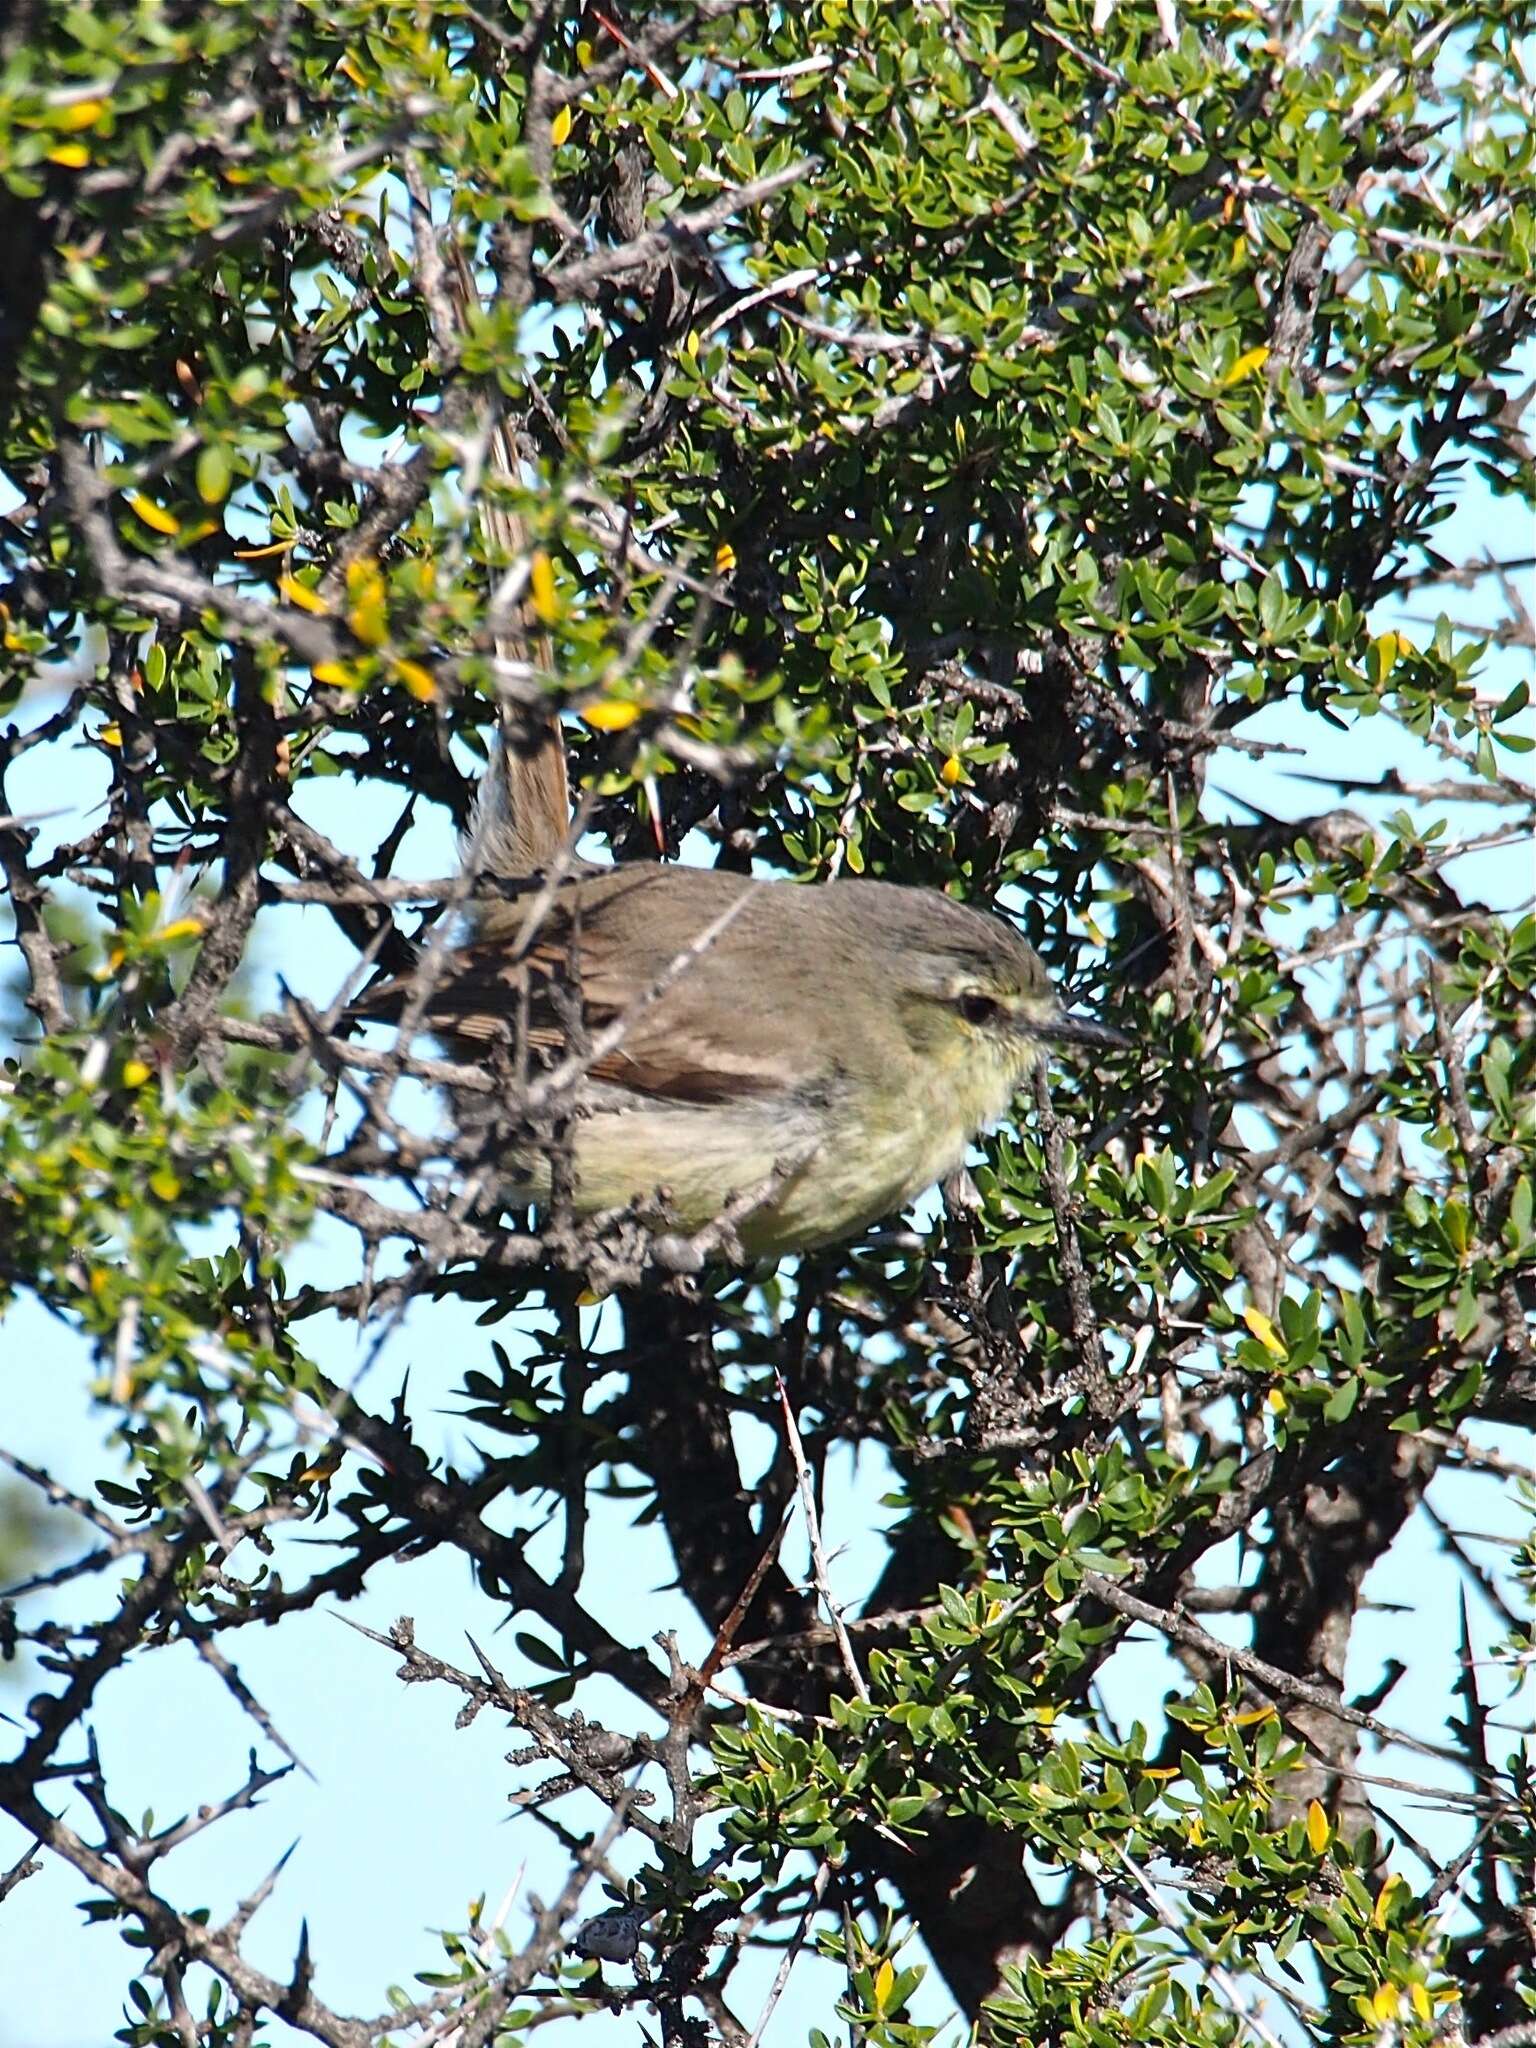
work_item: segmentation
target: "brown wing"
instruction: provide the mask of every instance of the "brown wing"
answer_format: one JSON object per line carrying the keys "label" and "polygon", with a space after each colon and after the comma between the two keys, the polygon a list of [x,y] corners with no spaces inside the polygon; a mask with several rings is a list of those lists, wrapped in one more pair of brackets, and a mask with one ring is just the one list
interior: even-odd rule
{"label": "brown wing", "polygon": [[[568,1043],[556,993],[563,985],[577,1001],[588,1039],[601,1040],[623,1021],[619,1040],[596,1053],[590,1068],[594,1077],[656,1097],[701,1103],[785,1090],[805,1080],[803,1064],[787,1062],[780,1028],[769,1007],[797,966],[792,903],[802,892],[715,871],[631,867],[589,877],[561,887],[528,933],[538,898],[533,890],[487,912],[481,934],[447,958],[422,1021],[470,1060],[496,1042],[513,1043],[526,1008],[530,1047],[559,1054]],[[399,1019],[411,992],[410,976],[371,990],[355,1007],[358,1014]],[[742,941],[752,943],[756,987],[742,983]]]}

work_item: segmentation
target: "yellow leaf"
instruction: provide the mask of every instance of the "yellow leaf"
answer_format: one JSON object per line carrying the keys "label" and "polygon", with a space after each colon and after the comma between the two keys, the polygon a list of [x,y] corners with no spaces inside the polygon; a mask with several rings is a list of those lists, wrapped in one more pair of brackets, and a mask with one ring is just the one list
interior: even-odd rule
{"label": "yellow leaf", "polygon": [[1399,635],[1392,631],[1388,631],[1374,638],[1370,646],[1369,672],[1371,680],[1375,686],[1380,687],[1386,683],[1404,648]]}
{"label": "yellow leaf", "polygon": [[615,732],[626,729],[641,716],[641,707],[635,703],[612,699],[600,699],[583,708],[579,714],[585,723],[598,731]]}
{"label": "yellow leaf", "polygon": [[356,687],[356,672],[350,665],[339,661],[330,661],[314,665],[310,672],[316,681],[338,687],[347,688]]}
{"label": "yellow leaf", "polygon": [[1396,1890],[1401,1887],[1406,1889],[1406,1880],[1397,1873],[1390,1873],[1381,1887],[1372,1916],[1372,1925],[1379,1930],[1384,1929]]}
{"label": "yellow leaf", "polygon": [[169,536],[177,534],[180,530],[180,523],[173,515],[152,500],[139,493],[130,493],[126,499],[129,507],[143,523],[159,533]]}
{"label": "yellow leaf", "polygon": [[366,80],[349,51],[341,60],[336,68],[356,86],[363,89],[366,85]]}
{"label": "yellow leaf", "polygon": [[288,552],[292,545],[290,541],[277,541],[256,548],[234,551],[235,558],[245,560],[258,560],[269,556]]}
{"label": "yellow leaf", "polygon": [[387,628],[383,603],[351,605],[346,615],[346,623],[355,638],[368,647],[377,648],[387,639]]}
{"label": "yellow leaf", "polygon": [[1266,363],[1270,354],[1269,346],[1261,345],[1242,352],[1222,380],[1224,389],[1242,381]]}
{"label": "yellow leaf", "polygon": [[882,1962],[876,1975],[873,1992],[875,2010],[884,2013],[895,1981],[895,1971],[890,1959],[886,1958]]}
{"label": "yellow leaf", "polygon": [[167,1167],[159,1167],[149,1177],[148,1185],[151,1191],[162,1201],[169,1203],[177,1197],[181,1190],[181,1183],[176,1175]]}
{"label": "yellow leaf", "polygon": [[1390,1984],[1382,1984],[1371,1996],[1369,2002],[1371,2018],[1382,2025],[1396,2019],[1400,2010],[1401,2000],[1398,1988]]}
{"label": "yellow leaf", "polygon": [[120,727],[115,723],[110,723],[100,728],[97,737],[102,744],[110,748],[120,748],[122,744],[122,735]]}
{"label": "yellow leaf", "polygon": [[590,69],[594,61],[594,48],[590,41],[581,38],[576,45],[576,57],[579,68],[584,70]]}
{"label": "yellow leaf", "polygon": [[171,943],[181,938],[200,934],[204,928],[203,920],[196,916],[185,916],[170,923],[155,935],[160,943]]}
{"label": "yellow leaf", "polygon": [[1422,1982],[1414,1981],[1409,1987],[1410,2000],[1417,2017],[1426,2024],[1431,2022],[1433,2017],[1432,2003],[1427,1988]]}
{"label": "yellow leaf", "polygon": [[557,147],[565,143],[571,133],[573,116],[569,104],[561,107],[556,113],[550,123],[550,136],[552,144]]}
{"label": "yellow leaf", "polygon": [[104,99],[97,97],[80,100],[71,105],[53,110],[49,118],[49,126],[61,133],[70,133],[94,126],[109,103]]}
{"label": "yellow leaf", "polygon": [[1187,1837],[1190,1847],[1198,1848],[1204,1845],[1206,1838],[1202,1818],[1197,1814],[1191,1817],[1187,1827]]}
{"label": "yellow leaf", "polygon": [[940,780],[948,787],[953,787],[961,781],[963,774],[963,766],[957,755],[951,754],[944,761],[940,770]]}
{"label": "yellow leaf", "polygon": [[1274,1716],[1277,1710],[1271,1705],[1267,1704],[1259,1708],[1248,1710],[1233,1717],[1232,1726],[1241,1727],[1258,1724]]}
{"label": "yellow leaf", "polygon": [[414,698],[424,702],[436,701],[438,694],[437,684],[431,673],[420,664],[407,660],[399,660],[394,665],[395,674]]}
{"label": "yellow leaf", "polygon": [[1288,1397],[1282,1389],[1275,1387],[1268,1390],[1265,1397],[1266,1407],[1274,1414],[1284,1414],[1288,1407]]}
{"label": "yellow leaf", "polygon": [[1242,1319],[1251,1334],[1274,1356],[1282,1358],[1286,1355],[1286,1348],[1270,1319],[1256,1308],[1249,1306],[1242,1311]]}
{"label": "yellow leaf", "polygon": [[376,564],[366,561],[357,561],[347,566],[346,581],[349,605],[346,622],[354,635],[366,645],[377,647],[387,638],[386,583]]}
{"label": "yellow leaf", "polygon": [[696,330],[690,330],[683,344],[685,354],[691,359],[696,359],[699,351],[699,338]]}
{"label": "yellow leaf", "polygon": [[137,1088],[150,1078],[152,1070],[149,1065],[140,1059],[133,1057],[124,1062],[122,1070],[122,1079],[125,1086],[131,1088]]}
{"label": "yellow leaf", "polygon": [[729,542],[722,542],[715,551],[714,564],[717,574],[727,574],[737,566],[736,552]]}
{"label": "yellow leaf", "polygon": [[302,610],[315,615],[326,615],[330,609],[327,603],[314,589],[285,574],[278,581],[278,590],[290,603]]}
{"label": "yellow leaf", "polygon": [[76,142],[60,144],[47,152],[47,160],[64,168],[79,169],[88,165],[90,161],[90,152],[84,144]]}
{"label": "yellow leaf", "polygon": [[1326,1812],[1318,1801],[1314,1799],[1309,1803],[1306,1819],[1306,1833],[1308,1842],[1314,1854],[1322,1855],[1331,1840],[1331,1828]]}
{"label": "yellow leaf", "polygon": [[555,623],[560,615],[560,602],[553,566],[548,555],[541,549],[532,554],[530,565],[530,601],[537,616],[546,625]]}

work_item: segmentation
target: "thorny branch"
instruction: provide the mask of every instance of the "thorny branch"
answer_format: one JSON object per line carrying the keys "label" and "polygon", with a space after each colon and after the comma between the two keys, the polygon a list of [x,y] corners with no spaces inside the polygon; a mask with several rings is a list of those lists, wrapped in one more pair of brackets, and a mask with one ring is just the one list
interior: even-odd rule
{"label": "thorny branch", "polygon": [[[1280,744],[1231,729],[1252,707],[1231,699],[1213,713],[1227,655],[1143,689],[1118,664],[1109,638],[945,629],[933,591],[905,560],[871,559],[869,597],[908,656],[918,698],[964,705],[993,761],[951,793],[974,886],[1006,875],[1007,849],[1038,838],[1085,879],[1102,863],[1125,882],[1126,919],[1141,922],[1124,981],[1226,1060],[1225,1094],[1202,1095],[1160,1042],[1144,1095],[1096,1129],[1074,1098],[1037,1096],[1046,1227],[1055,1246],[1060,1328],[1007,1326],[1021,1280],[1002,1257],[956,1315],[956,1300],[925,1271],[925,1299],[883,1294],[881,1260],[807,1282],[788,1434],[767,1473],[750,1479],[730,1425],[754,1418],[751,1374],[777,1358],[737,1295],[710,1296],[687,1359],[719,1406],[706,1417],[728,1542],[679,1565],[684,1593],[714,1621],[715,1645],[697,1671],[673,1633],[660,1655],[595,1616],[580,1544],[557,1573],[529,1562],[533,1524],[507,1531],[491,1511],[545,1487],[566,1501],[674,1455],[648,1411],[644,1360],[624,1395],[593,1395],[584,1379],[559,1432],[559,1467],[533,1421],[514,1452],[470,1475],[434,1465],[411,1429],[403,1401],[371,1413],[359,1391],[306,1379],[291,1395],[297,1331],[323,1314],[387,1323],[410,1299],[460,1289],[495,1308],[554,1271],[604,1286],[707,1291],[728,1232],[660,1238],[637,1215],[604,1219],[589,1232],[507,1222],[481,1136],[409,1126],[390,1109],[400,1079],[535,1109],[590,1053],[516,1100],[502,1075],[416,1050],[359,1044],[338,1009],[288,1000],[275,1015],[229,1015],[230,991],[256,935],[284,906],[319,905],[366,958],[400,969],[421,934],[395,931],[403,906],[464,903],[465,879],[398,880],[381,848],[375,871],[299,816],[289,800],[293,753],[333,730],[365,748],[359,773],[384,775],[463,821],[468,791],[448,752],[469,658],[494,651],[506,606],[523,601],[527,552],[507,563],[475,646],[420,649],[440,695],[417,725],[307,673],[332,670],[359,650],[345,613],[346,572],[397,545],[452,463],[472,480],[510,401],[491,378],[470,378],[446,284],[415,109],[385,143],[336,160],[349,173],[396,159],[413,200],[411,276],[442,384],[432,443],[370,468],[342,453],[338,415],[306,386],[314,448],[293,453],[313,485],[354,492],[352,525],[326,545],[319,611],[211,571],[192,548],[141,552],[127,545],[99,444],[65,436],[17,529],[47,502],[130,632],[115,624],[102,678],[0,748],[0,774],[72,737],[87,703],[119,725],[111,818],[72,845],[41,852],[0,780],[0,858],[33,1020],[97,1085],[126,1025],[111,1009],[85,1010],[48,916],[71,885],[118,915],[190,857],[222,861],[190,975],[130,1047],[168,1096],[219,1073],[227,1052],[284,1058],[293,1088],[319,1075],[349,1107],[306,1172],[317,1206],[350,1228],[361,1277],[285,1295],[259,1233],[246,1245],[244,1295],[187,1402],[228,1484],[174,1489],[119,1517],[21,1459],[9,1463],[51,1505],[84,1516],[93,1542],[69,1563],[30,1575],[20,1593],[131,1575],[90,1624],[24,1627],[0,1608],[6,1654],[25,1645],[56,1689],[0,1777],[0,1804],[45,1850],[65,1859],[142,1929],[180,2038],[197,2037],[183,1981],[204,1964],[228,1985],[254,2028],[263,2011],[337,2048],[358,2048],[414,2020],[482,2042],[540,1975],[557,1969],[585,1885],[632,1833],[705,1883],[722,1865],[693,1859],[705,1785],[700,1741],[741,1714],[712,1684],[720,1669],[770,1668],[780,1682],[762,1717],[833,1740],[846,1689],[868,1707],[863,1646],[906,1650],[946,1618],[939,1585],[998,1561],[967,1439],[922,1435],[997,1364],[1020,1427],[985,1439],[990,1474],[1015,1451],[1025,1481],[1083,1448],[1083,1431],[1057,1427],[1080,1394],[1100,1445],[1123,1444],[1138,1470],[1156,1453],[1183,1471],[1214,1442],[1213,1410],[1237,1411],[1230,1478],[1208,1517],[1145,1549],[1123,1580],[1089,1569],[1053,1619],[1106,1627],[1099,1671],[1130,1623],[1151,1628],[1201,1673],[1238,1672],[1303,1737],[1334,1815],[1391,1820],[1383,1786],[1361,1767],[1363,1737],[1451,1762],[1467,1776],[1484,1858],[1489,1832],[1511,1820],[1488,1766],[1489,1718],[1473,1686],[1465,1742],[1419,1737],[1343,1696],[1360,1583],[1445,1462],[1509,1477],[1517,1463],[1462,1432],[1536,1416],[1527,1283],[1503,1251],[1517,1177],[1474,1078],[1477,1007],[1450,991],[1460,944],[1495,921],[1461,899],[1446,867],[1479,842],[1408,850],[1395,874],[1370,875],[1370,906],[1292,941],[1255,914],[1254,871],[1305,834],[1342,871],[1368,829],[1359,806],[1379,798],[1480,803],[1528,821],[1529,790],[1437,722],[1444,778],[1326,776],[1336,799],[1315,816],[1214,822],[1204,800],[1213,757],[1267,760]],[[514,1796],[546,1820],[548,1802],[595,1799],[606,1818],[572,1853],[570,1880],[508,1960],[459,1989],[374,2020],[342,2017],[316,1998],[302,1949],[286,1983],[253,1969],[240,1944],[275,1870],[221,1928],[179,1908],[148,1882],[180,1843],[255,1802],[285,1774],[252,1762],[244,1784],[159,1833],[141,1836],[110,1801],[98,1763],[66,1760],[108,1680],[145,1646],[189,1643],[266,1740],[292,1754],[225,1646],[244,1629],[349,1599],[389,1564],[447,1548],[464,1557],[488,1600],[538,1618],[579,1678],[606,1676],[656,1725],[631,1735],[510,1682],[477,1648],[478,1672],[425,1651],[406,1623],[386,1637],[406,1675],[506,1714],[553,1774]],[[804,337],[835,361],[889,359],[903,375],[892,394],[843,425],[872,462],[885,445],[948,435],[974,362],[959,337],[845,309],[876,272],[843,257],[745,287],[723,272],[716,236],[754,208],[782,200],[815,173],[799,160],[663,219],[636,193],[607,194],[629,230],[604,235],[552,175],[551,122],[620,75],[672,96],[678,50],[734,0],[681,9],[666,23],[602,24],[578,79],[546,62],[556,11],[533,6],[516,28],[467,9],[463,18],[527,83],[529,157],[550,202],[539,231],[499,227],[491,248],[498,308],[580,307],[663,365],[694,329],[725,346]],[[1319,1390],[1201,1354],[1200,1289],[1214,1287],[1193,1256],[1189,1268],[1104,1288],[1115,1253],[1069,1180],[1069,1142],[1132,1166],[1192,1130],[1193,1157],[1234,1174],[1228,1205],[1249,1219],[1233,1240],[1240,1300],[1263,1326],[1319,1270],[1356,1274],[1367,1297],[1391,1265],[1403,1191],[1431,1178],[1407,1161],[1395,1103],[1431,1065],[1445,1102],[1445,1148],[1466,1163],[1469,1267],[1496,1275],[1463,1329],[1460,1314],[1424,1317],[1364,1386],[1342,1435],[1276,1446],[1265,1401],[1298,1406]],[[795,541],[790,485],[831,475],[823,436],[773,452],[736,581],[673,558],[665,522],[581,478],[568,486],[573,526],[610,575],[617,617],[636,578],[661,592],[633,623],[603,690],[628,682],[650,645],[681,648],[671,696],[653,700],[639,731],[682,767],[675,822],[704,826],[734,858],[757,851],[758,818],[732,786],[763,772],[761,749],[708,745],[693,731],[687,673],[704,608],[752,620],[764,669],[794,632],[772,567]],[[788,1945],[755,2038],[826,1901],[872,1906],[876,1871],[921,1922],[934,1955],[973,2011],[996,1982],[1000,1959],[1046,1949],[1078,1911],[1100,1913],[1091,1884],[1048,1908],[1028,1889],[1018,1834],[986,1833],[934,1798],[919,1839],[869,1844],[838,1872],[827,1857],[742,1911],[738,1944],[761,1928]],[[881,1444],[916,1497],[934,1476],[960,1473],[949,1532],[893,1537],[891,1566],[860,1617],[832,1607],[824,1544],[812,1540],[829,1626],[784,1627],[782,1506],[800,1483],[809,1516],[830,1450]],[[1318,571],[1368,605],[1396,576],[1393,552],[1433,494],[1435,461],[1494,444],[1519,453],[1519,408],[1497,380],[1452,378],[1426,423],[1424,464],[1321,457],[1332,487],[1357,493],[1351,558]],[[705,1975],[715,1904],[693,1907],[663,1939],[657,1913],[625,1910],[578,1952],[599,1955],[603,1938],[655,1958],[656,1979],[594,1994],[663,2014],[663,2038],[686,2044],[697,2002],[728,2040],[748,2040],[724,2001],[732,1950]],[[140,621],[171,635],[217,620],[238,672],[227,753],[211,766],[173,721],[147,716],[132,683]],[[1312,395],[1337,389],[1326,340],[1331,228],[1302,208],[1268,288],[1264,385]],[[838,860],[871,782],[924,761],[924,744],[895,721],[860,736],[860,775],[841,802]],[[1016,156],[1022,192],[1034,141],[943,10],[977,113]],[[327,1523],[341,1561],[267,1576],[267,1555],[285,1525],[316,1522],[361,1467],[367,1480]],[[912,554],[1008,524],[979,477],[965,472]],[[1258,245],[1272,194],[1215,148],[1199,176]],[[1438,564],[1407,580],[1467,583],[1491,567],[1509,613],[1495,637],[1529,646],[1518,560]],[[1225,1038],[1241,976],[1274,970],[1281,1022],[1265,1037]],[[1482,1375],[1453,1428],[1397,1429],[1387,1392],[1410,1378],[1428,1413],[1462,1379]],[[287,193],[261,191],[231,212],[211,241],[251,247],[292,213]],[[638,406],[626,460],[667,445],[678,418],[659,370]],[[501,707],[544,715],[551,664],[496,658]],[[1333,197],[1339,208],[1417,174],[1401,135]],[[184,830],[149,795],[158,775],[197,773],[211,802]],[[1018,345],[1044,357],[1083,308],[1075,291],[1039,307]],[[1385,224],[1361,244],[1458,260],[1476,244]],[[1079,803],[1144,768],[1157,795],[1133,820]],[[1130,92],[1113,67],[1048,24],[1037,30],[1108,97]],[[1135,303],[1106,344],[1122,352],[1170,329],[1179,308]],[[1237,527],[1212,537],[1214,574],[1252,572],[1263,536]],[[1219,1594],[1195,1575],[1228,1539],[1243,1538],[1253,1570]],[[1513,1981],[1531,1929],[1496,1903],[1489,1910]],[[1253,1631],[1250,1646],[1225,1644],[1190,1616],[1219,1602]],[[178,137],[148,169],[151,205],[198,148]],[[516,402],[552,446],[564,428],[535,378]],[[250,124],[255,60],[223,104],[226,139]],[[102,1341],[131,1392],[137,1309]],[[875,1332],[913,1363],[916,1393],[871,1366]],[[91,1842],[52,1809],[70,1778],[94,1817]],[[360,230],[316,226],[355,286]],[[1465,350],[1528,314],[1483,308],[1461,339]],[[1348,114],[1349,133],[1405,79],[1385,70]],[[776,1603],[773,1635],[733,1639],[760,1595]],[[956,270],[1016,200],[955,235]],[[835,70],[835,59],[741,74],[748,85]],[[257,656],[281,649],[294,694],[268,692]],[[739,432],[755,424],[726,379],[710,394]],[[295,364],[306,377],[323,351],[318,324],[295,336]],[[1480,2048],[1530,2048],[1528,2026],[1493,2028]],[[186,458],[196,436],[148,459],[142,484]],[[538,1411],[539,1385],[509,1378],[508,1410]],[[29,1284],[16,1244],[0,1242],[0,1275]],[[1452,1568],[1486,1584],[1467,1545],[1451,1537]],[[31,1850],[0,1880],[0,1901],[38,1865]],[[279,24],[260,62],[281,74],[287,30]],[[1313,877],[1270,905],[1306,910]],[[133,1134],[132,1106],[114,1099],[116,1129]]]}

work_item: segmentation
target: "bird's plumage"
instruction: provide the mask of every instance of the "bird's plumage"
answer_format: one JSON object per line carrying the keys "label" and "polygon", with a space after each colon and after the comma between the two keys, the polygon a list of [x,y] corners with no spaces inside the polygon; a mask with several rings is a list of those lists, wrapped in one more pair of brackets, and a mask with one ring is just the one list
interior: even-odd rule
{"label": "bird's plumage", "polygon": [[[548,889],[535,877],[478,910],[472,937],[443,961],[422,1019],[464,1061],[513,1045],[526,1024],[526,1048],[545,1065],[573,1049],[572,1014],[588,1046],[570,1134],[578,1208],[593,1211],[653,1196],[661,1185],[680,1225],[697,1230],[719,1213],[722,1189],[745,1191],[789,1169],[769,1204],[740,1231],[750,1250],[780,1251],[832,1240],[891,1211],[958,1163],[976,1130],[999,1117],[1038,1050],[1038,1028],[1058,1007],[1038,957],[1005,923],[932,892],[861,879],[805,886],[722,871],[634,864],[610,870],[583,870]],[[846,1026],[803,1044],[785,1032],[787,1019],[824,1014],[829,976]],[[410,993],[409,979],[380,987],[360,1005],[364,1014],[398,1017]],[[550,1177],[534,1151],[516,1153],[523,1188],[538,1196]],[[956,1007],[966,996],[998,1005],[986,1030],[963,1023]],[[890,1102],[893,1065],[917,1074],[909,1100]],[[835,1159],[823,1141],[829,1114],[846,1136]],[[870,1017],[886,1018],[899,1039],[870,1035]]]}
{"label": "bird's plumage", "polygon": [[[618,1046],[592,1063],[593,1075],[653,1095],[705,1102],[788,1087],[805,1078],[805,1048],[785,1044],[783,1016],[794,1014],[800,983],[823,985],[830,965],[845,1006],[867,990],[941,1001],[955,972],[985,978],[1003,964],[1023,991],[1047,993],[1038,959],[1007,925],[931,893],[856,879],[804,887],[715,870],[633,865],[573,879],[557,887],[542,908],[537,884],[483,912],[476,935],[454,955],[427,1008],[432,1024],[468,1047],[509,1039],[528,989],[529,1043],[540,1049],[564,1045],[566,1034],[553,991],[565,978],[578,991],[586,1028],[594,1037],[632,1011]],[[772,1003],[747,1001],[741,983],[740,946],[769,966]],[[935,951],[935,913],[942,920],[943,952]],[[902,948],[893,968],[893,940]],[[721,926],[713,945],[704,935]]]}

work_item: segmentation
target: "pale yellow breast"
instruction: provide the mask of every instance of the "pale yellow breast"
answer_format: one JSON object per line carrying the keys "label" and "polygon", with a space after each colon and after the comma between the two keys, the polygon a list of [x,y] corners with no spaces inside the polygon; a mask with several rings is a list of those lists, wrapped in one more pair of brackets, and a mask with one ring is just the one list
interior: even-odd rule
{"label": "pale yellow breast", "polygon": [[[744,1247],[755,1256],[771,1256],[831,1243],[896,1212],[960,1163],[974,1135],[1006,1112],[1016,1077],[1001,1061],[968,1057],[970,1047],[957,1047],[954,1055],[927,1060],[914,1087],[863,1078],[830,1101],[812,1105],[794,1096],[748,1100],[725,1106],[665,1103],[606,1088],[571,1124],[575,1208],[585,1215],[664,1198],[680,1232],[692,1233],[717,1220],[734,1198],[783,1176],[780,1183],[738,1227]],[[528,1158],[529,1192],[535,1201],[548,1195],[548,1163]]]}

